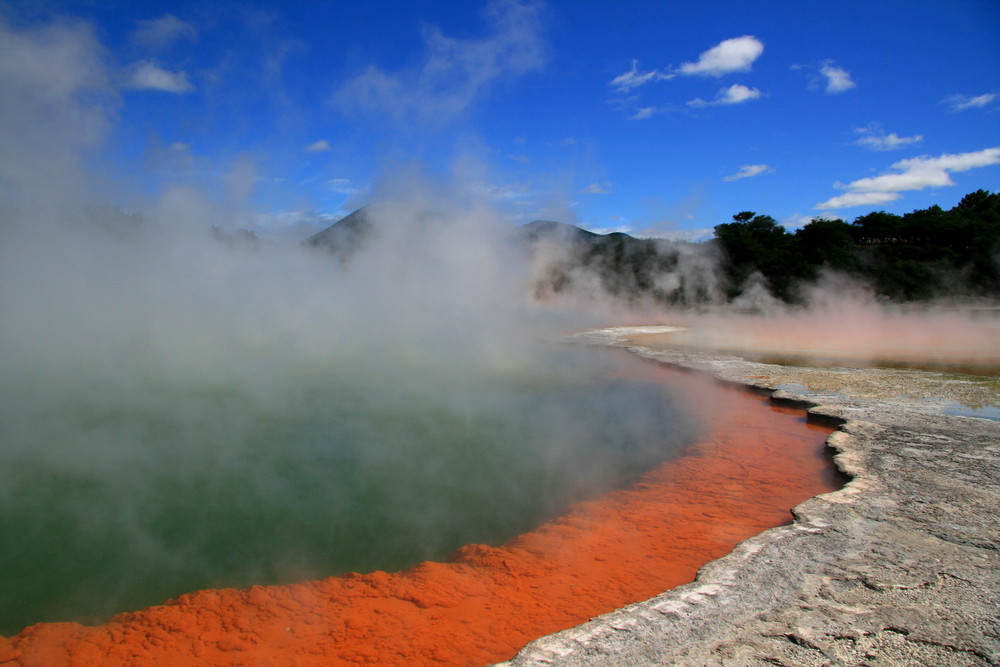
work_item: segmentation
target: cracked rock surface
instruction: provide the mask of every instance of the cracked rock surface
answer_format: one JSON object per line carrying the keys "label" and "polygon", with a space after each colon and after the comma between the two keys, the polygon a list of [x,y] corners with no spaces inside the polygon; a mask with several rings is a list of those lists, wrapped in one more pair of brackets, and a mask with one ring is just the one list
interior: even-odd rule
{"label": "cracked rock surface", "polygon": [[651,346],[645,341],[628,349],[647,358],[713,373],[722,379],[769,391],[793,383],[802,392],[775,391],[775,400],[808,404],[812,418],[843,423],[828,441],[838,467],[852,479],[843,489],[810,499],[794,508],[795,523],[765,532],[740,544],[732,553],[703,567],[697,581],[526,645],[505,667],[548,665],[740,665],[747,666],[936,665],[941,667],[1000,664],[1000,421],[942,414],[934,406],[959,399],[969,390],[969,380],[913,371],[865,369],[863,387],[847,369],[794,368],[747,361],[736,357]]}

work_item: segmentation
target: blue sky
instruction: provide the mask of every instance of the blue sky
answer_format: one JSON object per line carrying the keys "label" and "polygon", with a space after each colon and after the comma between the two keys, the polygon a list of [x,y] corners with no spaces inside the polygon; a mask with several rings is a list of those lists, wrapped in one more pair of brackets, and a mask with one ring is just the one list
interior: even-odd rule
{"label": "blue sky", "polygon": [[[323,2],[154,2],[0,1],[0,86],[6,87],[1,128],[12,154],[36,130],[53,151],[60,136],[128,209],[180,185],[238,202],[246,224],[274,228],[304,220],[321,225],[367,202],[376,183],[415,161],[490,199],[516,222],[549,217],[601,231],[619,229],[638,235],[698,238],[742,209],[766,213],[794,228],[821,214],[851,219],[875,209],[901,213],[935,204],[948,208],[973,189],[1000,191],[1000,4],[994,0],[817,2],[705,2],[558,0]],[[62,112],[36,111],[62,104]]]}

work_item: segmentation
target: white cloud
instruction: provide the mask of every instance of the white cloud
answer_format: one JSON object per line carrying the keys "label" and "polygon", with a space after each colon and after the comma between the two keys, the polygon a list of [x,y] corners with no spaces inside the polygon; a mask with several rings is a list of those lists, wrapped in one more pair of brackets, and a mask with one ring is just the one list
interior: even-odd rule
{"label": "white cloud", "polygon": [[614,78],[609,84],[623,94],[627,93],[632,89],[646,84],[652,81],[667,80],[673,78],[675,74],[665,73],[655,69],[647,72],[638,72],[638,60],[633,60],[632,65],[630,70]]}
{"label": "white cloud", "polygon": [[717,103],[722,104],[738,104],[750,100],[759,98],[761,94],[759,90],[750,88],[740,84],[735,84],[721,91],[716,99]]}
{"label": "white cloud", "polygon": [[899,192],[921,190],[926,188],[956,185],[949,174],[956,172],[962,172],[981,167],[1000,164],[1000,146],[979,151],[957,154],[944,154],[937,157],[923,156],[899,161],[890,166],[896,172],[857,180],[845,185],[839,183],[834,186],[849,192],[816,205],[817,209],[841,208],[869,204],[878,204],[896,200],[900,197]]}
{"label": "white cloud", "polygon": [[443,123],[461,113],[471,105],[498,80],[522,75],[542,67],[545,61],[546,46],[541,33],[541,4],[533,0],[495,0],[487,6],[486,15],[492,31],[481,39],[459,39],[446,36],[436,27],[424,27],[425,54],[421,62],[413,68],[391,73],[372,65],[340,87],[333,96],[333,102],[346,112],[383,113],[398,121],[412,122],[413,118]]}
{"label": "white cloud", "polygon": [[982,108],[992,103],[999,95],[992,93],[988,93],[972,97],[966,95],[958,94],[952,95],[941,101],[948,105],[950,111],[957,112],[973,108]]}
{"label": "white cloud", "polygon": [[849,190],[857,192],[894,192],[920,190],[930,187],[936,187],[954,185],[954,183],[946,171],[942,169],[926,168],[917,168],[896,174],[885,174],[875,177],[859,179],[843,187]]}
{"label": "white cloud", "polygon": [[639,108],[630,118],[632,120],[640,120],[649,118],[657,114],[658,108],[651,106]]}
{"label": "white cloud", "polygon": [[679,68],[679,72],[686,75],[712,76],[718,77],[728,73],[750,71],[753,62],[762,54],[764,47],[763,43],[753,36],[746,35],[741,37],[728,39],[702,53],[697,62],[684,64]]}
{"label": "white cloud", "polygon": [[837,94],[854,88],[856,85],[852,79],[850,73],[844,69],[833,65],[832,61],[827,61],[820,67],[820,72],[826,79],[825,93],[830,94]]}
{"label": "white cloud", "polygon": [[954,172],[963,172],[971,169],[1000,163],[1000,147],[994,147],[978,151],[959,154],[944,154],[938,157],[923,156],[900,161],[894,164],[893,168],[909,170],[926,169],[941,169]]}
{"label": "white cloud", "polygon": [[305,151],[310,153],[319,152],[323,152],[330,151],[331,147],[328,141],[324,139],[322,139],[314,142],[306,147]]}
{"label": "white cloud", "polygon": [[923,135],[916,135],[909,137],[901,137],[894,133],[887,134],[878,123],[872,123],[868,127],[855,129],[855,133],[862,135],[854,144],[876,151],[886,151],[898,149],[908,145],[919,143],[924,139]]}
{"label": "white cloud", "polygon": [[[637,60],[633,60],[630,69],[608,82],[623,98],[613,100],[614,105],[622,109],[634,108],[630,120],[642,120],[667,111],[676,110],[676,106],[644,106],[635,108],[638,96],[628,96],[633,90],[651,82],[672,79],[678,75],[720,77],[728,73],[749,71],[754,61],[763,53],[764,45],[755,37],[747,35],[725,40],[700,55],[698,61],[685,63],[672,71],[656,69],[641,72]],[[715,99],[709,102],[699,98],[689,101],[687,105],[697,107],[738,104],[762,96],[759,90],[738,84],[720,90]]]}
{"label": "white cloud", "polygon": [[814,207],[817,209],[835,209],[866,205],[873,205],[886,203],[897,200],[902,197],[897,193],[873,192],[859,193],[861,192],[852,192],[842,195],[836,196],[826,201],[819,203]]}
{"label": "white cloud", "polygon": [[171,72],[162,68],[153,61],[139,61],[131,66],[128,73],[127,86],[134,89],[145,90],[153,90],[178,94],[188,93],[195,90],[195,86],[188,81],[186,71]]}
{"label": "white cloud", "polygon": [[745,165],[741,166],[738,172],[724,178],[724,181],[729,182],[749,178],[765,173],[773,172],[772,168],[765,164],[759,164],[755,165]]}
{"label": "white cloud", "polygon": [[514,155],[516,154],[508,154],[507,157],[512,160],[523,164],[527,164],[531,162],[531,158],[526,155],[520,154]]}
{"label": "white cloud", "polygon": [[750,88],[741,84],[732,84],[734,85],[722,89],[718,92],[714,100],[710,101],[706,101],[699,98],[688,101],[687,104],[694,107],[701,107],[719,105],[733,105],[738,104],[761,97],[761,93],[758,89]]}
{"label": "white cloud", "polygon": [[192,25],[179,19],[170,13],[159,18],[148,20],[141,20],[137,22],[139,27],[131,33],[131,40],[135,43],[149,49],[161,49],[182,38],[192,39],[196,38],[196,31]]}
{"label": "white cloud", "polygon": [[592,183],[580,191],[581,193],[592,194],[611,194],[613,183],[607,180],[599,183],[597,182]]}

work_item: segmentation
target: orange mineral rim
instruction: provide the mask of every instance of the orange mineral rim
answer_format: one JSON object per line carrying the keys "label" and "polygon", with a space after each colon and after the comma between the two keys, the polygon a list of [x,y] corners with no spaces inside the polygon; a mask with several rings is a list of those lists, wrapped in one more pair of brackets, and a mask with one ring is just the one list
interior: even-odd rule
{"label": "orange mineral rim", "polygon": [[824,444],[831,429],[806,422],[804,411],[773,406],[765,399],[697,374],[645,363],[640,372],[681,389],[713,422],[708,434],[688,447],[681,456],[656,467],[631,486],[570,506],[562,516],[499,547],[468,545],[456,551],[447,563],[425,562],[403,571],[345,575],[293,585],[197,591],[146,609],[117,615],[103,625],[88,627],[73,623],[39,623],[0,643],[0,663],[21,666],[148,665],[484,665],[509,658],[525,643],[693,580],[702,565],[731,551],[742,540],[791,520],[790,508],[808,498],[840,486]]}

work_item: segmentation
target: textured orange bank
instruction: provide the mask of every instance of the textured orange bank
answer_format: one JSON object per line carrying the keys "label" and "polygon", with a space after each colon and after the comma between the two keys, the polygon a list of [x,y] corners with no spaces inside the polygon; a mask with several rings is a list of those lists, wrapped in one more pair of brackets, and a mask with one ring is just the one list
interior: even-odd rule
{"label": "textured orange bank", "polygon": [[693,580],[701,565],[730,551],[739,541],[791,519],[789,509],[806,498],[833,489],[836,482],[822,448],[829,430],[805,423],[803,412],[771,407],[765,400],[742,391],[724,388],[701,376],[650,366],[647,372],[680,388],[691,404],[713,420],[706,436],[685,450],[682,456],[651,471],[633,486],[570,507],[562,517],[497,548],[472,544],[457,551],[448,563],[423,563],[400,573],[353,574],[293,585],[198,591],[140,611],[121,614],[94,628],[71,623],[38,624],[0,642],[0,666],[123,665],[417,665],[422,664],[481,665],[509,658],[526,642]]}

